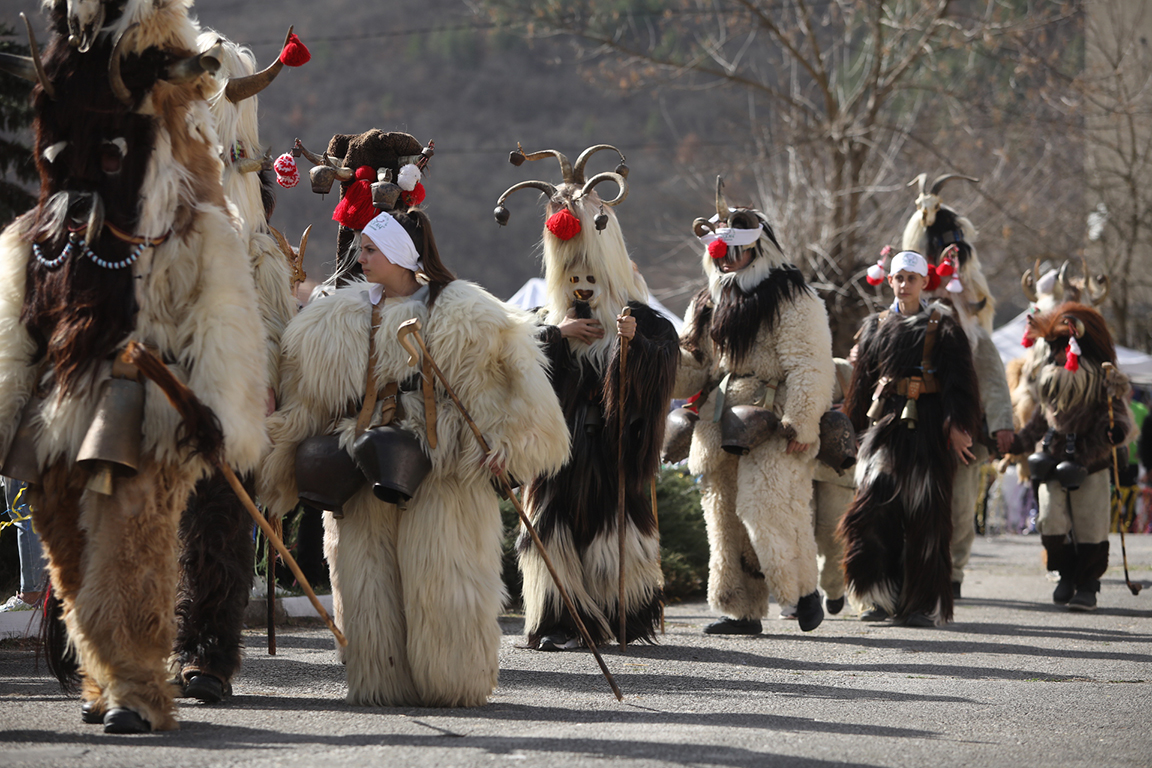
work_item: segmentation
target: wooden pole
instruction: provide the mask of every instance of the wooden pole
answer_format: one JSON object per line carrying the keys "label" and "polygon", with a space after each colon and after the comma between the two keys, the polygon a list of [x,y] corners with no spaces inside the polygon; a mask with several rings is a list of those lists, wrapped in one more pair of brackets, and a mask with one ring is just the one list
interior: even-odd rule
{"label": "wooden pole", "polygon": [[268,655],[276,655],[275,603],[275,553],[270,540],[266,538],[265,544],[266,564],[266,614]]}
{"label": "wooden pole", "polygon": [[[1120,533],[1122,549],[1122,557],[1126,584],[1134,596],[1138,595],[1143,587],[1141,583],[1134,583],[1130,580],[1128,568],[1123,520],[1121,519],[1118,529]],[[1114,468],[1114,487],[1118,497],[1120,474],[1119,476],[1117,451],[1116,446],[1112,445],[1111,449]],[[1114,426],[1113,398],[1106,388],[1105,394],[1107,399],[1109,419],[1109,427],[1110,433]],[[1104,362],[1103,367],[1106,373],[1106,378],[1111,379],[1115,367],[1109,362]]]}
{"label": "wooden pole", "polygon": [[[650,490],[651,494],[651,504],[658,537],[657,564],[662,572],[662,552],[660,546],[660,534],[658,518],[656,484],[656,475],[651,478]],[[665,621],[665,603],[663,597],[660,598],[660,630],[662,635],[666,634]]]}
{"label": "wooden pole", "polygon": [[[626,540],[626,507],[624,449],[624,428],[626,413],[628,339],[620,335],[618,414],[618,505],[617,514],[619,567],[618,586],[618,639],[621,652],[627,652],[627,639],[626,635],[627,617],[625,601],[625,581],[626,575],[625,562]],[[621,313],[622,318],[631,316],[630,307],[624,307]]]}
{"label": "wooden pole", "polygon": [[[623,700],[623,695],[614,678],[608,669],[567,591],[564,587],[539,535],[513,490],[506,472],[501,470],[498,475],[502,488],[514,507],[522,523],[532,539],[585,643],[594,656],[601,670],[618,700]],[[492,453],[485,438],[429,353],[419,332],[421,325],[417,317],[400,324],[397,334],[398,339],[409,355],[409,367],[417,364],[418,356],[411,339],[414,337],[427,363],[439,380],[467,423],[486,456]]]}

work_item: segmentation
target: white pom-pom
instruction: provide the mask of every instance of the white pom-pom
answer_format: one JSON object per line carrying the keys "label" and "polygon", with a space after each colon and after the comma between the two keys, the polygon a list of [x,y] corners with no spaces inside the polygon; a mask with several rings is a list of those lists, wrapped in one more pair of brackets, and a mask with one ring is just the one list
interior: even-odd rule
{"label": "white pom-pom", "polygon": [[414,190],[417,183],[421,181],[422,175],[420,169],[414,164],[409,163],[403,166],[399,171],[397,183],[404,191],[410,192]]}
{"label": "white pom-pom", "polygon": [[886,272],[883,266],[878,263],[868,268],[867,273],[868,277],[876,281],[883,281],[886,277]]}
{"label": "white pom-pom", "polygon": [[958,277],[954,274],[952,278],[948,283],[946,287],[946,290],[951,293],[959,293],[963,291],[963,287]]}
{"label": "white pom-pom", "polygon": [[1069,341],[1068,348],[1070,352],[1078,357],[1082,354],[1080,346],[1075,336],[1071,336]]}

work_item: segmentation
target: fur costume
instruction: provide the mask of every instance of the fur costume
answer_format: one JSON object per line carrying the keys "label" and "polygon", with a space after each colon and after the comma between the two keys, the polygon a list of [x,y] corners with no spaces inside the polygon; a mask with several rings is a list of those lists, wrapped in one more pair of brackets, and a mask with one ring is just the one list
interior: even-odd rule
{"label": "fur costume", "polygon": [[[858,342],[858,354],[846,408],[858,432],[864,434],[856,467],[857,495],[840,525],[845,544],[844,571],[854,601],[880,608],[899,621],[920,613],[939,625],[952,619],[951,562],[950,553],[952,484],[958,461],[949,444],[949,427],[956,427],[976,436],[981,428],[979,389],[968,341],[950,306],[935,301],[919,313],[909,316],[889,311],[865,320]],[[907,398],[894,391],[898,381],[921,373],[925,336],[931,313],[941,314],[930,361],[940,391],[920,393],[917,403],[918,420],[912,429],[901,420]],[[881,415],[870,425],[869,411],[880,378],[887,377],[893,385],[884,391]]]}
{"label": "fur costume", "polygon": [[[179,671],[185,682],[202,673],[220,679],[226,694],[231,688],[230,681],[241,661],[243,619],[253,580],[254,551],[251,518],[224,477],[218,473],[200,480],[181,518],[181,577],[177,606],[178,628],[174,651]],[[266,338],[268,381],[274,392],[278,384],[279,344],[282,331],[296,311],[289,264],[271,234],[266,218],[274,201],[271,175],[266,171],[256,171],[263,153],[257,129],[258,96],[253,96],[233,102],[225,91],[230,79],[251,76],[257,71],[253,53],[211,31],[204,31],[198,37],[200,51],[221,45],[221,67],[214,75],[217,89],[209,99],[218,134],[224,147],[223,188],[230,207],[241,225],[241,237],[247,241],[247,264],[237,262],[235,269],[250,268],[257,290],[258,304]],[[254,484],[247,482],[250,494]]]}
{"label": "fur costume", "polygon": [[[116,353],[131,339],[150,345],[216,414],[223,429],[225,460],[242,471],[254,468],[267,444],[261,416],[266,382],[254,286],[248,270],[236,270],[245,252],[221,189],[217,139],[206,99],[207,77],[166,80],[171,61],[194,54],[196,31],[181,0],[133,0],[107,8],[107,30],[84,53],[71,45],[64,3],[50,9],[52,34],[43,65],[55,96],[34,89],[41,194],[39,205],[0,234],[0,451],[7,452],[23,407],[35,392],[46,398],[37,420],[36,457],[44,477],[32,493],[34,516],[49,557],[51,576],[83,677],[83,697],[94,713],[131,710],[157,731],[177,727],[165,660],[173,646],[178,519],[193,486],[206,467],[183,442],[178,414],[154,385],[146,383],[140,466],[136,476],[116,479],[110,497],[85,488],[88,473],[74,464]],[[120,92],[108,74],[113,41],[123,32]],[[68,240],[67,230],[85,220],[84,235]],[[108,268],[95,261],[124,262],[131,266]],[[148,239],[139,247],[122,234]]]}
{"label": "fur costume", "polygon": [[[821,417],[831,405],[834,377],[831,336],[825,306],[796,267],[787,262],[768,223],[759,212],[739,208],[728,217],[745,228],[763,227],[749,265],[724,274],[707,251],[702,265],[709,284],[695,297],[687,315],[674,397],[683,398],[699,393],[706,398],[694,430],[688,462],[690,471],[700,476],[710,549],[708,591],[711,608],[736,620],[758,620],[767,614],[769,591],[781,606],[796,606],[802,598],[815,599],[816,625],[822,619],[817,588],[817,553],[810,507]],[[721,447],[721,431],[713,416],[720,395],[717,385],[730,374],[723,407],[761,403],[767,386],[777,387],[769,408],[781,419],[777,431],[743,457],[725,452]],[[786,453],[790,440],[810,446],[801,453]]]}
{"label": "fur costume", "polygon": [[[612,208],[628,191],[622,176],[615,179],[622,192],[614,201],[602,201],[583,177],[583,167],[591,153],[605,144],[584,152],[571,169],[562,155],[551,150],[527,158],[556,155],[564,172],[564,182],[551,190],[546,212],[549,219],[570,214],[578,223],[575,235],[562,240],[547,224],[542,237],[548,305],[540,310],[541,334],[551,366],[551,378],[571,434],[571,458],[555,477],[535,476],[527,486],[524,503],[557,571],[594,643],[654,641],[659,623],[663,578],[659,562],[659,533],[651,504],[651,484],[658,468],[676,361],[676,333],[671,323],[647,306],[648,290],[628,256],[620,225]],[[522,531],[518,546],[529,647],[540,648],[545,637],[578,637],[578,630],[527,531]],[[591,343],[561,337],[559,326],[570,313],[598,321],[605,334]],[[636,320],[636,333],[628,344],[625,393],[620,399],[620,345],[615,318],[628,306]],[[622,456],[625,504],[624,607],[619,604],[620,553],[618,519]],[[625,616],[625,638],[619,638],[621,610]],[[624,414],[623,446],[620,442],[620,413]]]}
{"label": "fur costume", "polygon": [[[1027,356],[1035,372],[1037,405],[1028,424],[1019,432],[1014,451],[1025,454],[1034,449],[1049,455],[1054,463],[1067,458],[1086,469],[1088,477],[1077,490],[1065,491],[1057,477],[1039,478],[1039,528],[1048,558],[1048,567],[1061,573],[1061,582],[1096,593],[1100,578],[1107,568],[1111,512],[1109,475],[1113,445],[1126,454],[1125,446],[1135,431],[1126,398],[1130,387],[1127,377],[1116,371],[1108,378],[1101,364],[1116,361],[1114,342],[1103,318],[1094,308],[1068,301],[1045,313],[1030,315],[1027,334],[1033,343]],[[1073,332],[1079,349],[1076,371],[1066,369]],[[1109,429],[1108,402],[1112,400],[1114,427]],[[1065,451],[1072,434],[1074,450],[1070,458]]]}
{"label": "fur costume", "polygon": [[[815,537],[818,559],[819,584],[829,602],[844,598],[845,590],[843,571],[843,544],[837,532],[840,521],[851,503],[855,492],[854,472],[848,471],[839,472],[823,462],[817,462],[814,474],[812,506]],[[845,398],[845,393],[853,374],[852,365],[846,359],[834,358],[836,372],[833,391],[833,404],[841,408]]]}
{"label": "fur costume", "polygon": [[[349,640],[345,653],[349,703],[382,706],[476,706],[484,704],[497,682],[500,629],[496,619],[505,597],[501,576],[501,521],[497,498],[479,446],[460,413],[437,383],[437,448],[427,447],[423,401],[418,392],[402,392],[400,426],[418,435],[433,467],[404,510],[376,499],[369,483],[346,503],[342,520],[325,513],[325,548],[331,571],[336,621]],[[534,339],[531,318],[498,301],[474,284],[457,280],[446,285],[430,309],[418,296],[385,299],[376,338],[377,382],[403,382],[415,373],[395,335],[400,323],[417,316],[429,352],[510,474],[523,478],[556,472],[568,455],[568,439],[563,417],[544,371],[545,359]],[[275,514],[283,514],[298,503],[294,465],[297,446],[305,437],[338,433],[342,447],[349,450],[355,436],[356,413],[364,395],[371,313],[366,283],[355,283],[309,305],[289,325],[283,337],[281,408],[268,420],[273,447],[260,472],[261,496]]]}

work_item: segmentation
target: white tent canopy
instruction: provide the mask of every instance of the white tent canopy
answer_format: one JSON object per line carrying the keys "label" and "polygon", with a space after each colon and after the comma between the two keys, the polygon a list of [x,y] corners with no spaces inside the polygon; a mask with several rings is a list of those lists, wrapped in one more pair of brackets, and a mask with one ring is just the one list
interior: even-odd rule
{"label": "white tent canopy", "polygon": [[[1023,312],[1010,321],[992,332],[992,338],[1005,364],[1024,354],[1025,349],[1021,344],[1026,326],[1027,312]],[[1116,347],[1118,367],[1135,383],[1145,385],[1152,385],[1152,355],[1120,346]]]}
{"label": "white tent canopy", "polygon": [[[507,302],[512,305],[526,310],[544,306],[547,302],[545,291],[545,281],[541,278],[530,278]],[[647,304],[668,319],[673,325],[678,335],[682,331],[683,321],[654,298],[650,297]]]}

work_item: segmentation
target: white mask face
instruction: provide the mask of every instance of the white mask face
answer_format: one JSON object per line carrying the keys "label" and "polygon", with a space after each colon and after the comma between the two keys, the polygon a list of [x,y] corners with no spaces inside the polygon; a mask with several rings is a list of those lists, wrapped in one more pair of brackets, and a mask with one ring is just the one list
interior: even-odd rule
{"label": "white mask face", "polygon": [[573,271],[567,272],[565,279],[569,292],[570,301],[582,301],[588,303],[590,307],[595,308],[598,302],[601,292],[599,282],[595,275],[587,274],[586,270]]}

